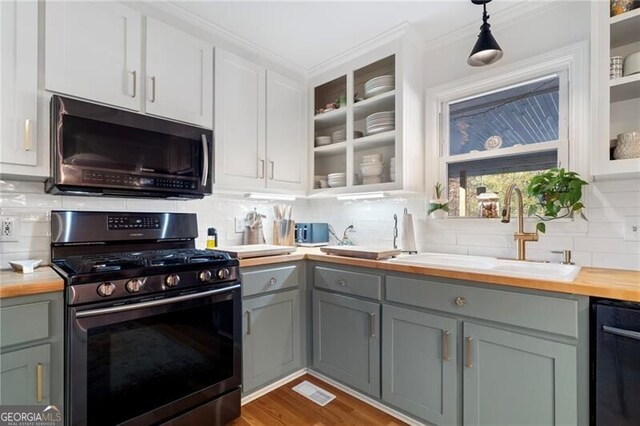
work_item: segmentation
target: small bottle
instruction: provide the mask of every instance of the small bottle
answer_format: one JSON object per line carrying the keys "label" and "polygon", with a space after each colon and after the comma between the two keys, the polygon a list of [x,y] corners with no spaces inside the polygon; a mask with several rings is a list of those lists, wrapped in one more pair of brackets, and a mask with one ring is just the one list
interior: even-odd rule
{"label": "small bottle", "polygon": [[217,246],[217,232],[215,228],[208,228],[208,233],[206,247],[208,249],[215,249]]}

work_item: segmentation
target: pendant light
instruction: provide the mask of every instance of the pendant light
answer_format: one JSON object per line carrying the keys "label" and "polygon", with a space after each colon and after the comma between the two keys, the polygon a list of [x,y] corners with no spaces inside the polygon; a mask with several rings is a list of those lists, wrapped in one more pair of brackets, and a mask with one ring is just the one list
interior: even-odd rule
{"label": "pendant light", "polygon": [[503,56],[503,52],[490,31],[490,25],[488,22],[489,16],[486,10],[486,4],[492,0],[471,0],[473,4],[483,5],[483,23],[480,28],[480,33],[476,42],[467,61],[468,64],[475,67],[488,65],[498,61]]}

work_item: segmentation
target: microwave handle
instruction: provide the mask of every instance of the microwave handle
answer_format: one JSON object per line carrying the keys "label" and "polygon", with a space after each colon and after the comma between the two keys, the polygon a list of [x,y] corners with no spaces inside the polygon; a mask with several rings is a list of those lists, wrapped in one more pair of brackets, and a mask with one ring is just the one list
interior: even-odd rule
{"label": "microwave handle", "polygon": [[207,182],[209,169],[209,151],[208,147],[207,138],[205,134],[201,134],[202,142],[203,158],[202,162],[203,172],[201,182],[201,186],[205,186]]}

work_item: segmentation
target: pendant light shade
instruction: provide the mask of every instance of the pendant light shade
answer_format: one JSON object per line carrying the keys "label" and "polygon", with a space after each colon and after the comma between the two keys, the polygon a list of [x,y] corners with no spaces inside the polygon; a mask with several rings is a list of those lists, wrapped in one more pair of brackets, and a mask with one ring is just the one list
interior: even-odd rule
{"label": "pendant light shade", "polygon": [[490,26],[488,22],[489,16],[486,11],[486,5],[490,0],[470,0],[475,4],[483,4],[483,23],[480,28],[480,33],[476,42],[467,61],[468,64],[472,66],[482,66],[492,64],[502,58],[503,54],[502,50],[491,33]]}

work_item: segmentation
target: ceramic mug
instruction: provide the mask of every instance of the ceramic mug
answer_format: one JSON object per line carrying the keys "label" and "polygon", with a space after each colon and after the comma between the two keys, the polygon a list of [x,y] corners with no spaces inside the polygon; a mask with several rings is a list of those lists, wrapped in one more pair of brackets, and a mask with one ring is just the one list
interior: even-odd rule
{"label": "ceramic mug", "polygon": [[621,56],[613,56],[611,57],[610,58],[610,79],[613,79],[622,77],[623,71],[623,62],[624,58]]}
{"label": "ceramic mug", "polygon": [[618,135],[618,142],[613,154],[614,159],[621,159],[640,158],[640,132],[636,131],[622,133]]}

